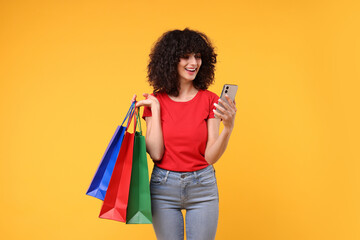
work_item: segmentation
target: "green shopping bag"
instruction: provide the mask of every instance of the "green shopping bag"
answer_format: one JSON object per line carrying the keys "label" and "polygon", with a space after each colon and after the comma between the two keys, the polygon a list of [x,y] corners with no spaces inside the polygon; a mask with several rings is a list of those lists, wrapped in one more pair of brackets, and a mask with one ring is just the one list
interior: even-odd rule
{"label": "green shopping bag", "polygon": [[127,208],[126,223],[129,224],[152,224],[151,202],[149,180],[147,160],[146,151],[146,147],[145,138],[142,134],[139,112],[137,110],[138,125],[140,131],[135,133],[132,169],[130,187],[128,204]]}

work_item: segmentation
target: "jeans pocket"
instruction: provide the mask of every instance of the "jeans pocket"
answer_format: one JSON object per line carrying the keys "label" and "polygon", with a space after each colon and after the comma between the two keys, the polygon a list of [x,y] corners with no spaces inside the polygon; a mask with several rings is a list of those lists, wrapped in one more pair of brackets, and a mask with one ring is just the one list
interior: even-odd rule
{"label": "jeans pocket", "polygon": [[214,170],[212,169],[213,170],[209,171],[203,173],[199,175],[199,180],[201,185],[212,185],[216,184],[216,178]]}
{"label": "jeans pocket", "polygon": [[152,173],[150,181],[150,183],[155,185],[159,185],[163,183],[164,183],[165,179],[165,175],[164,173],[160,171],[155,171],[155,169]]}

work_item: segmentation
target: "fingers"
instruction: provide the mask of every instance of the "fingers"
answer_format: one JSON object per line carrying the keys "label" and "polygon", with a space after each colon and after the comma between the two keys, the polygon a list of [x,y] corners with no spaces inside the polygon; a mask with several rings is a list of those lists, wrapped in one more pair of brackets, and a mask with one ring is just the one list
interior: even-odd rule
{"label": "fingers", "polygon": [[231,118],[231,114],[228,113],[230,112],[222,112],[216,111],[221,109],[217,108],[217,110],[214,109],[213,111],[215,116],[222,120],[225,120],[226,121],[230,119]]}
{"label": "fingers", "polygon": [[225,101],[221,99],[218,100],[218,105],[217,103],[213,103],[216,108],[216,110],[214,110],[214,115],[218,118],[222,119],[226,125],[232,126],[236,113],[237,110],[235,105],[233,101],[231,100],[229,96],[225,95],[226,101]]}
{"label": "fingers", "polygon": [[226,112],[226,109],[224,108],[220,105],[216,103],[214,103],[214,107],[215,106],[217,110],[221,111],[222,113]]}
{"label": "fingers", "polygon": [[216,111],[219,110],[221,111],[218,107],[217,110],[214,109],[213,111],[215,116],[220,119],[227,122],[228,121],[230,121],[233,117],[234,115],[235,117],[235,113],[229,113],[229,111],[219,112],[220,111]]}
{"label": "fingers", "polygon": [[226,93],[225,98],[227,99],[227,103],[233,108],[235,108],[235,104],[234,103],[228,95]]}
{"label": "fingers", "polygon": [[135,100],[136,102],[136,99],[137,95],[135,93],[131,101],[132,104]]}
{"label": "fingers", "polygon": [[143,93],[143,96],[146,98],[143,100],[139,100],[141,101],[136,102],[136,107],[147,106],[151,106],[152,101],[157,98],[155,98],[155,97],[147,93]]}
{"label": "fingers", "polygon": [[214,109],[213,111],[215,116],[219,119],[223,119],[223,115],[219,113],[219,112]]}
{"label": "fingers", "polygon": [[[134,94],[132,99],[131,102],[131,103],[136,102],[137,95],[135,94]],[[138,104],[138,101],[135,106],[137,107],[142,106],[142,104]],[[145,93],[143,95],[146,99],[148,95],[149,94]]]}
{"label": "fingers", "polygon": [[[156,97],[152,95],[147,93],[143,93],[143,96],[146,98],[143,100],[137,101],[135,105],[137,107],[145,106],[150,107],[154,104],[156,105],[156,104],[158,105],[159,103]],[[132,100],[132,102],[136,101],[136,96],[135,94]]]}
{"label": "fingers", "polygon": [[[233,113],[231,112],[235,112],[235,109],[226,102],[221,99],[219,99],[219,104],[215,105],[216,107],[219,106],[223,109],[220,109],[223,113],[228,112]],[[220,104],[222,105],[219,105]]]}
{"label": "fingers", "polygon": [[144,100],[140,100],[142,101],[137,101],[135,105],[135,107],[140,107],[145,105],[144,102]]}
{"label": "fingers", "polygon": [[236,100],[232,101],[230,97],[226,94],[225,97],[227,100],[227,102],[225,102],[221,99],[219,99],[219,102],[223,104],[226,108],[226,109],[230,109],[226,107],[229,106],[230,106],[231,109],[236,112],[237,111],[235,101]]}

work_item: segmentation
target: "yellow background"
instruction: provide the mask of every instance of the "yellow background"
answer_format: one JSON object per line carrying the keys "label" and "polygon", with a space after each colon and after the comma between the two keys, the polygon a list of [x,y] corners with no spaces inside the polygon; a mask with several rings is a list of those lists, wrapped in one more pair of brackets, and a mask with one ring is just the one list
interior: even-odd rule
{"label": "yellow background", "polygon": [[1,221],[0,230],[2,239],[156,239],[151,225],[128,225],[98,218],[102,201],[84,195],[116,126],[121,123],[134,93],[140,95],[151,90],[146,81],[146,67],[150,50],[156,39],[167,30],[189,27],[204,32],[212,39],[218,54],[216,83],[209,89],[219,94],[224,83],[238,84],[236,126],[225,154],[216,165],[220,197],[220,215],[217,239],[274,240],[360,240],[360,200],[359,107],[360,5],[358,1],[308,1],[271,0],[223,1],[206,0],[188,1],[144,0],[140,1],[0,1],[0,151]]}

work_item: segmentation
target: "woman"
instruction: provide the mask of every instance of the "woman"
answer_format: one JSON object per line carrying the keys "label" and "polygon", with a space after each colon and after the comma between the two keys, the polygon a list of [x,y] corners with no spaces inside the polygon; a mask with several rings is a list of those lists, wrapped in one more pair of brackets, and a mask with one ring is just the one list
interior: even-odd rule
{"label": "woman", "polygon": [[[148,65],[148,80],[155,90],[153,94],[142,94],[147,99],[136,102],[136,107],[145,106],[143,116],[147,124],[146,141],[147,151],[155,164],[150,183],[152,203],[153,224],[157,238],[161,240],[184,240],[184,222],[181,210],[186,209],[186,233],[187,239],[205,240],[214,239],[216,233],[219,207],[218,203],[219,199],[214,169],[212,165],[219,159],[226,149],[234,124],[236,110],[235,103],[227,97],[228,103],[224,102],[215,94],[207,90],[208,86],[213,83],[216,58],[213,47],[207,37],[202,33],[187,29],[166,32],[156,43],[150,55],[150,61]],[[219,136],[220,119],[225,126]],[[217,105],[218,101],[223,104],[224,108]],[[137,100],[135,94],[133,101]],[[222,112],[215,111],[216,108]]]}

